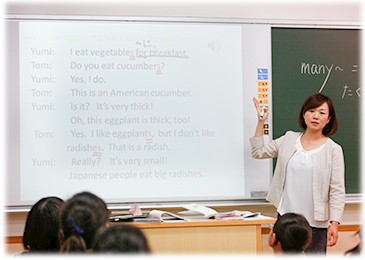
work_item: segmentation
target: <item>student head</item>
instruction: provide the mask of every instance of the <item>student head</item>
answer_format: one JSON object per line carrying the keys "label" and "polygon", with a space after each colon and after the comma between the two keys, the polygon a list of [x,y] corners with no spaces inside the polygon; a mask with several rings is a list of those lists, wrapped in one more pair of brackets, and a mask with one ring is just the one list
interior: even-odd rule
{"label": "student head", "polygon": [[55,252],[60,250],[61,239],[60,236],[60,213],[62,206],[65,203],[60,198],[54,197],[47,197],[43,198],[33,205],[27,217],[23,238],[23,242],[24,248],[30,252],[37,252],[44,251]]}
{"label": "student head", "polygon": [[94,239],[93,250],[96,253],[150,253],[149,245],[146,238],[139,228],[129,225],[119,225],[119,224],[100,229]]}
{"label": "student head", "polygon": [[62,252],[88,252],[92,247],[92,241],[97,230],[101,227],[109,224],[109,214],[105,202],[94,194],[87,192],[83,192],[75,195],[65,203],[64,207],[61,214],[61,223],[63,235],[63,239]]}
{"label": "student head", "polygon": [[319,93],[311,96],[306,99],[302,106],[298,119],[299,124],[302,129],[306,130],[307,128],[304,117],[305,114],[308,110],[317,108],[325,103],[328,105],[329,113],[328,117],[329,115],[330,120],[327,125],[323,128],[322,133],[325,136],[329,136],[335,134],[337,130],[338,126],[337,119],[334,107],[332,102],[330,98]]}
{"label": "student head", "polygon": [[361,260],[361,256],[362,254],[364,259],[365,257],[365,219],[360,229],[357,233],[360,237],[360,243],[352,249],[346,252],[345,253],[343,257],[344,260]]}
{"label": "student head", "polygon": [[312,236],[312,231],[310,226],[308,222],[304,216],[298,214],[292,213],[288,213],[279,217],[274,226],[269,236],[269,244],[273,249],[275,254],[281,254],[279,253],[290,254],[295,254],[302,253],[310,243]]}

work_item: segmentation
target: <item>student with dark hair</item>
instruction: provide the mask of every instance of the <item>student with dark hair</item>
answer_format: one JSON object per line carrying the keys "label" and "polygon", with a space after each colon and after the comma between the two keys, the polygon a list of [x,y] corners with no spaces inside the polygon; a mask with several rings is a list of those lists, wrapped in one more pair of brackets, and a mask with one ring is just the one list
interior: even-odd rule
{"label": "student with dark hair", "polygon": [[304,216],[298,214],[292,213],[286,213],[278,218],[269,236],[269,244],[273,249],[275,254],[302,254],[309,244],[311,240],[312,234],[312,230],[308,222]]}
{"label": "student with dark hair", "polygon": [[328,137],[337,131],[337,119],[333,104],[330,98],[319,93],[306,98],[299,114],[298,122],[304,132],[287,131],[284,135],[266,144],[264,143],[263,132],[264,124],[267,117],[267,111],[262,109],[254,97],[254,102],[258,116],[258,121],[254,137],[250,139],[252,148],[252,156],[257,159],[272,158],[276,157],[277,161],[270,189],[266,199],[274,205],[280,215],[290,212],[294,212],[305,216],[312,228],[312,241],[305,253],[325,254],[327,246],[334,246],[338,238],[338,225],[342,219],[345,203],[344,168],[344,159],[342,147]]}
{"label": "student with dark hair", "polygon": [[344,260],[364,260],[365,258],[365,219],[360,229],[355,233],[359,235],[360,239],[360,243],[352,249],[345,252],[344,256],[343,257]]}
{"label": "student with dark hair", "polygon": [[120,224],[102,228],[98,232],[94,239],[93,248],[94,253],[133,253],[146,254],[150,253],[149,245],[146,238],[140,229],[134,226],[130,225],[118,225]]}
{"label": "student with dark hair", "polygon": [[23,238],[24,249],[28,251],[22,253],[36,253],[51,252],[55,253],[60,251],[61,240],[60,233],[60,222],[59,217],[61,210],[61,208],[64,203],[62,199],[55,197],[47,197],[43,198],[33,205],[27,217]]}
{"label": "student with dark hair", "polygon": [[95,234],[98,229],[109,224],[109,213],[105,203],[102,199],[89,192],[83,192],[75,195],[65,203],[64,207],[61,214],[61,223],[63,235],[63,242],[61,250],[66,253],[89,252],[92,248],[92,242]]}

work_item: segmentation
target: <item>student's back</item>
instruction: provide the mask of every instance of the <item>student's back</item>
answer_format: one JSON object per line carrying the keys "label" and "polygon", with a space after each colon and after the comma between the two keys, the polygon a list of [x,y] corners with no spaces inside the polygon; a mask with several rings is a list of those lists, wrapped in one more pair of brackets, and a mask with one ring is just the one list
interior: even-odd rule
{"label": "student's back", "polygon": [[292,213],[288,213],[279,217],[274,226],[269,236],[269,244],[273,249],[275,254],[300,254],[304,252],[304,251],[311,241],[312,235],[312,230],[308,222],[305,217],[299,214]]}
{"label": "student's back", "polygon": [[365,219],[360,229],[357,233],[359,235],[360,239],[360,243],[356,246],[350,250],[346,251],[343,257],[344,260],[360,260],[365,259]]}
{"label": "student's back", "polygon": [[140,229],[134,226],[128,225],[119,225],[119,224],[99,229],[97,233],[94,240],[93,251],[96,253],[140,253],[145,254],[150,252],[149,246],[146,238]]}
{"label": "student's back", "polygon": [[64,203],[62,199],[55,197],[47,197],[43,198],[33,205],[27,217],[23,238],[24,249],[29,253],[59,252],[61,243],[60,230],[60,221],[59,217],[61,210],[62,206]]}
{"label": "student's back", "polygon": [[83,192],[75,195],[66,202],[61,214],[61,220],[62,230],[64,237],[64,241],[62,247],[62,252],[68,253],[87,252],[91,250],[94,236],[97,230],[101,227],[109,224],[109,214],[105,202],[94,194],[87,192]]}

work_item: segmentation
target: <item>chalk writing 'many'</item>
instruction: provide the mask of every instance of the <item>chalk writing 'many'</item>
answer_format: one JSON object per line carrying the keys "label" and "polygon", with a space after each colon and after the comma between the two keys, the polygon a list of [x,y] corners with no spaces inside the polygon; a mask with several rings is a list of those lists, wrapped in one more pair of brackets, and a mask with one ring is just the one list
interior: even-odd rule
{"label": "chalk writing 'many'", "polygon": [[333,63],[329,68],[327,65],[317,64],[312,64],[302,62],[301,65],[301,74],[311,74],[309,75],[316,74],[322,74],[326,75],[326,77],[319,91],[319,93],[321,93],[330,75],[334,65]]}

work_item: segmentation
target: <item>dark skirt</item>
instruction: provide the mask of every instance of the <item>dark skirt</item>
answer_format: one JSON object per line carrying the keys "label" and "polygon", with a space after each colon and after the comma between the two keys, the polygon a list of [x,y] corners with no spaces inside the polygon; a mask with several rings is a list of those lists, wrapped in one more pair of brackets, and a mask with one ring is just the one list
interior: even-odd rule
{"label": "dark skirt", "polygon": [[327,246],[327,228],[319,228],[311,227],[312,229],[312,238],[311,242],[307,248],[305,249],[305,253],[308,254],[326,254]]}

